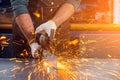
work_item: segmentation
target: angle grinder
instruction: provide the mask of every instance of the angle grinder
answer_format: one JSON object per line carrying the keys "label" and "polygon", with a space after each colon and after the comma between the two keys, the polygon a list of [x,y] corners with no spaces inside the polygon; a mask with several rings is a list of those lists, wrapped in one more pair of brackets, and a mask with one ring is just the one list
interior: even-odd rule
{"label": "angle grinder", "polygon": [[50,40],[47,33],[46,34],[45,30],[43,30],[41,31],[40,32],[36,34],[36,41],[40,46],[41,44],[41,48],[47,50],[49,47],[50,42],[49,44]]}
{"label": "angle grinder", "polygon": [[39,33],[37,33],[35,37],[37,39],[35,39],[37,43],[41,46],[39,50],[40,57],[39,55],[40,59],[43,55],[43,51],[51,53],[54,53],[54,43],[53,42],[54,30],[51,30],[50,37],[48,35],[45,30],[40,31]]}

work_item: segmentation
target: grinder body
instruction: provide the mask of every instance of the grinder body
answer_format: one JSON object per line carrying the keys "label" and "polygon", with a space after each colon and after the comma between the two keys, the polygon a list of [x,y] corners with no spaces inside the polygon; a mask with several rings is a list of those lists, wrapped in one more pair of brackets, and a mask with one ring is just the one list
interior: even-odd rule
{"label": "grinder body", "polygon": [[41,47],[43,49],[47,50],[48,49],[50,45],[50,41],[47,33],[43,30],[41,31],[40,32],[36,34],[36,41]]}

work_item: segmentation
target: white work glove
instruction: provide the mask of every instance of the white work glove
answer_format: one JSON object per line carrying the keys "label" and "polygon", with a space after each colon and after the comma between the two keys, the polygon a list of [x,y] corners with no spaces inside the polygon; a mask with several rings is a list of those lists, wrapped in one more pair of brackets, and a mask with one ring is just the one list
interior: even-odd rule
{"label": "white work glove", "polygon": [[[45,30],[48,35],[49,38],[52,39],[54,38],[57,27],[54,21],[52,20],[50,20],[46,22],[37,27],[35,31],[35,34],[39,33],[40,31]],[[51,31],[52,31],[52,32],[51,33]]]}
{"label": "white work glove", "polygon": [[39,49],[40,49],[40,45],[36,42],[32,42],[30,45],[32,57],[35,58],[40,58]]}

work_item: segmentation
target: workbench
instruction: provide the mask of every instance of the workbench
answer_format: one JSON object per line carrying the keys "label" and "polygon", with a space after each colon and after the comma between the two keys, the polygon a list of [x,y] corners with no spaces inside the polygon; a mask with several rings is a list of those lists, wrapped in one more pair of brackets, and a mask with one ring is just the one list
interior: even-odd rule
{"label": "workbench", "polygon": [[[38,63],[40,62],[40,61],[36,59],[32,59],[14,58],[0,58],[0,80],[74,80],[72,79],[77,80],[120,80],[120,59],[105,59],[85,58],[76,59],[74,58],[70,59],[68,58],[65,59],[61,57],[62,58],[58,58],[55,60],[57,65],[55,69],[55,66],[47,69],[47,66],[45,70],[45,66],[40,67],[41,64],[43,65],[43,63]],[[37,66],[36,64],[37,62]],[[53,71],[50,71],[51,70]]]}

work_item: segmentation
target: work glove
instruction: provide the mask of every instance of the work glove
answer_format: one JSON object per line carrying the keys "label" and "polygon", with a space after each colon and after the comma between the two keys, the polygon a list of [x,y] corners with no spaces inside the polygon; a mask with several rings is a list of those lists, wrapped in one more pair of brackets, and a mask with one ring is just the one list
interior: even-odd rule
{"label": "work glove", "polygon": [[50,20],[46,22],[37,27],[35,31],[35,36],[37,34],[41,31],[45,31],[50,39],[51,40],[54,38],[57,27],[54,21],[52,20]]}
{"label": "work glove", "polygon": [[31,54],[33,58],[41,58],[42,56],[41,57],[42,54],[40,52],[40,48],[41,46],[36,42],[32,42],[31,44],[30,42]]}

